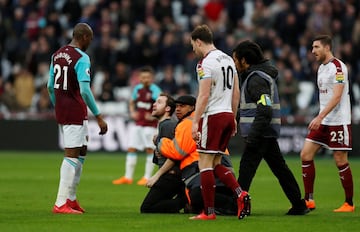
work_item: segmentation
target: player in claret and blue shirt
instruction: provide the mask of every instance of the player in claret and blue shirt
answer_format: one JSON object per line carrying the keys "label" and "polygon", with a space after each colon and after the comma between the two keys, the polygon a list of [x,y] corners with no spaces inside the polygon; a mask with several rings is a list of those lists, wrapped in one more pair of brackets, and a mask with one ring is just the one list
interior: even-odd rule
{"label": "player in claret and blue shirt", "polygon": [[56,202],[53,208],[53,213],[74,214],[81,214],[85,211],[79,204],[76,197],[76,188],[79,183],[85,157],[87,152],[88,134],[88,115],[87,108],[88,106],[96,118],[100,130],[99,134],[102,135],[107,132],[107,124],[104,120],[95,102],[95,100],[90,88],[90,58],[85,52],[93,38],[93,32],[89,25],[84,23],[78,23],[73,30],[73,39],[69,44],[61,48],[52,55],[48,83],[48,91],[52,102],[55,108],[56,119],[63,137],[65,152],[63,161],[60,170],[60,180]]}
{"label": "player in claret and blue shirt", "polygon": [[154,83],[154,70],[149,66],[145,66],[139,69],[139,79],[140,83],[135,86],[132,92],[131,98],[129,102],[129,110],[130,118],[135,122],[135,126],[130,129],[129,136],[129,140],[125,168],[125,175],[117,179],[113,180],[113,184],[117,185],[128,184],[132,184],[135,168],[137,161],[137,151],[145,151],[146,157],[144,176],[140,180],[136,181],[138,185],[145,185],[150,177],[152,176],[154,165],[152,161],[154,149],[153,138],[157,131],[157,119],[152,116],[152,107],[162,90]]}

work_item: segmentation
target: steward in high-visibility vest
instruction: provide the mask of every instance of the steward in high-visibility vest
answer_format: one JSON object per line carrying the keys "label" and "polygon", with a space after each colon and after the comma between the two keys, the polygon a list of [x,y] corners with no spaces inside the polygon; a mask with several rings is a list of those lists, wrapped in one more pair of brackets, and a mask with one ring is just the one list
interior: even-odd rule
{"label": "steward in high-visibility vest", "polygon": [[[271,120],[270,123],[271,128],[268,127],[262,128],[263,137],[273,137],[278,138],[280,134],[281,117],[280,112],[280,104],[277,86],[275,82],[275,78],[273,78],[268,74],[262,71],[252,71],[247,77],[244,81],[241,86],[241,91],[240,108],[239,112],[240,116],[240,129],[242,137],[248,137],[252,125],[257,114],[257,105],[260,104],[264,106],[269,106],[272,110],[272,117],[266,119]],[[259,100],[255,103],[249,95],[248,86],[248,81],[254,76],[260,77],[267,81],[270,88],[270,94],[262,94]],[[266,121],[265,124],[269,124]]]}
{"label": "steward in high-visibility vest", "polygon": [[180,121],[177,125],[175,129],[175,135],[173,139],[163,138],[160,141],[157,146],[158,151],[165,157],[175,160],[180,160],[180,168],[181,170],[195,162],[199,160],[199,155],[196,149],[196,142],[192,139],[191,135],[192,119],[194,115],[194,111],[191,114]]}
{"label": "steward in high-visibility vest", "polygon": [[[198,165],[199,155],[196,144],[191,135],[192,127],[192,121],[194,114],[196,99],[188,95],[181,96],[175,101],[177,105],[176,114],[178,115],[178,108],[193,106],[190,111],[185,114],[179,121],[175,129],[175,135],[173,139],[162,137],[157,145],[157,149],[162,156],[175,161],[180,161],[180,166],[182,178],[185,184],[190,211],[192,213],[199,213],[203,208],[203,203],[200,186],[200,178]],[[216,192],[215,196],[216,200],[219,204],[215,207],[216,211],[224,215],[237,215],[237,209],[236,198],[233,197],[233,192],[222,183],[216,179]],[[222,164],[229,168],[234,175],[233,171],[231,161],[225,154],[222,159]],[[225,151],[228,155],[228,150]]]}
{"label": "steward in high-visibility vest", "polygon": [[252,41],[247,40],[238,44],[233,52],[233,56],[237,70],[240,74],[241,82],[241,94],[239,116],[240,131],[245,140],[245,147],[240,162],[238,181],[244,191],[248,191],[261,161],[264,159],[279,182],[284,192],[292,206],[287,213],[289,215],[302,215],[306,214],[310,211],[306,206],[304,199],[301,199],[301,194],[299,186],[292,172],[287,165],[285,160],[282,155],[277,138],[279,137],[281,121],[280,114],[280,104],[276,81],[278,74],[278,69],[269,62],[265,57],[259,45]]}

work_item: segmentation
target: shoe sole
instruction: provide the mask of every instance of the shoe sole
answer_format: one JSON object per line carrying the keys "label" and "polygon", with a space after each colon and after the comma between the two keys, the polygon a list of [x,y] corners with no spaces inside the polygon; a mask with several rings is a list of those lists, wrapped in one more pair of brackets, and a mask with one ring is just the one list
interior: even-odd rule
{"label": "shoe sole", "polygon": [[287,212],[286,215],[295,216],[299,216],[309,214],[307,213],[311,212],[311,210],[307,208],[305,211],[305,209],[301,210],[295,210]]}
{"label": "shoe sole", "polygon": [[354,210],[333,210],[333,212],[338,213],[352,213],[356,211]]}
{"label": "shoe sole", "polygon": [[117,185],[122,185],[126,184],[129,185],[133,183],[131,182],[117,182],[113,181],[112,184]]}
{"label": "shoe sole", "polygon": [[83,214],[83,212],[76,210],[73,209],[73,211],[69,211],[65,212],[56,210],[52,210],[52,213],[55,214]]}
{"label": "shoe sole", "polygon": [[54,211],[51,213],[56,214],[82,214],[84,213],[80,211],[76,212],[54,212]]}

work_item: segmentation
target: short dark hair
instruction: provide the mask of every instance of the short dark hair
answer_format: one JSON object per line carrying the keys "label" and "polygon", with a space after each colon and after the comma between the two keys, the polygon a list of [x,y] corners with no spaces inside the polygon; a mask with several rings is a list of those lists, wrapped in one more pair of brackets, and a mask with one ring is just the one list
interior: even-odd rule
{"label": "short dark hair", "polygon": [[328,45],[330,48],[331,51],[332,47],[332,40],[331,36],[327,35],[320,35],[316,36],[313,40],[313,42],[316,41],[321,41],[319,42],[323,45]]}
{"label": "short dark hair", "polygon": [[162,92],[164,93],[162,93],[158,96],[165,96],[167,98],[166,102],[166,106],[169,106],[170,108],[169,114],[172,115],[174,112],[176,108],[176,105],[175,100],[170,94],[166,93]]}
{"label": "short dark hair", "polygon": [[148,72],[154,75],[155,73],[154,69],[150,66],[148,65],[142,67],[138,70],[141,72]]}
{"label": "short dark hair", "polygon": [[249,40],[245,40],[237,45],[233,51],[233,53],[238,60],[240,60],[243,58],[246,60],[247,64],[251,65],[263,63],[266,60],[263,54],[263,52],[261,48],[258,44],[254,42]]}
{"label": "short dark hair", "polygon": [[194,42],[197,38],[198,39],[204,42],[204,43],[211,44],[213,43],[213,36],[212,32],[208,26],[204,24],[196,27],[195,28],[192,32],[191,34],[191,38]]}

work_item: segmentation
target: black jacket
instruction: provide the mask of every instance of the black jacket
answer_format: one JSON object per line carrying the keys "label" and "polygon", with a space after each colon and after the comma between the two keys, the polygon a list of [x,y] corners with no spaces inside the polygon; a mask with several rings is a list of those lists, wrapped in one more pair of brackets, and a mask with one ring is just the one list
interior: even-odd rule
{"label": "black jacket", "polygon": [[[269,106],[265,106],[261,104],[257,104],[256,115],[252,125],[248,136],[246,142],[255,144],[265,137],[276,137],[276,132],[271,128],[270,123],[272,119],[272,108]],[[256,74],[253,74],[250,80],[248,80],[247,90],[250,96],[251,101],[255,103],[260,99],[261,95],[266,94],[271,94],[270,86],[268,82]],[[276,79],[278,75],[278,70],[268,61],[263,61],[265,62],[255,65],[251,65],[248,70],[240,74],[240,85],[246,80],[251,72],[256,71],[256,70],[265,72],[273,78]]]}

